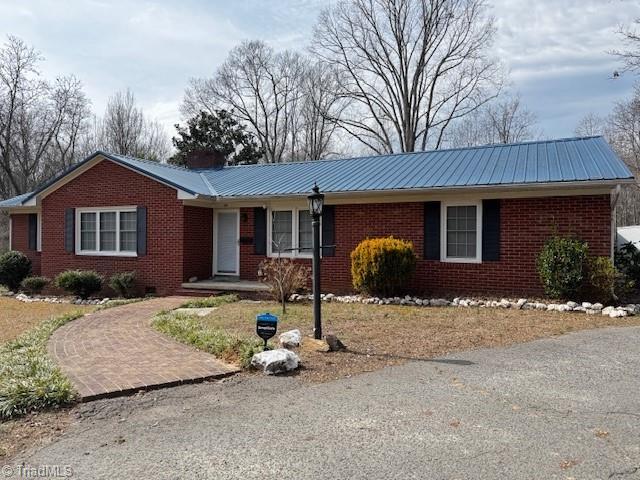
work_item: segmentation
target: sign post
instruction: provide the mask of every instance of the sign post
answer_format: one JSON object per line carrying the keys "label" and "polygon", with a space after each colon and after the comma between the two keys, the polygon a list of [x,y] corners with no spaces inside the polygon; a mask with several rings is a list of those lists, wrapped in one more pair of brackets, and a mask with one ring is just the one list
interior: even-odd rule
{"label": "sign post", "polygon": [[268,350],[267,342],[276,334],[277,328],[278,317],[269,313],[264,313],[256,316],[256,332],[258,336],[264,340],[264,351]]}

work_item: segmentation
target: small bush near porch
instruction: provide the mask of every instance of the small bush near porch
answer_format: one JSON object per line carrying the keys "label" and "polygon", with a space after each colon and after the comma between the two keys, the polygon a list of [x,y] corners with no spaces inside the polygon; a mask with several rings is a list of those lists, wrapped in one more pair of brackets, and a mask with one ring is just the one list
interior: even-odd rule
{"label": "small bush near porch", "polygon": [[[323,305],[323,325],[325,333],[336,333],[349,349],[345,352],[321,353],[302,348],[300,352],[303,368],[299,373],[300,378],[309,381],[325,381],[415,360],[427,360],[454,352],[477,348],[508,345],[579,330],[603,327],[640,325],[640,316],[617,318],[594,315],[501,309],[465,308],[435,308],[328,303]],[[255,316],[266,311],[279,313],[280,306],[273,302],[253,302],[241,301],[222,305],[210,315],[197,320],[203,327],[223,331],[235,336],[255,338]],[[279,317],[278,334],[298,327],[305,337],[312,334],[312,308],[310,304],[290,304],[286,314]]]}

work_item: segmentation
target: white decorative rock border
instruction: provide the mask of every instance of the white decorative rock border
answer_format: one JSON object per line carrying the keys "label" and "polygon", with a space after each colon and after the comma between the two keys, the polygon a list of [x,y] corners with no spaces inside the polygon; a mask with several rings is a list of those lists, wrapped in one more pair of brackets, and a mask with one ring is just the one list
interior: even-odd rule
{"label": "white decorative rock border", "polygon": [[[640,314],[640,304],[629,304],[621,306],[605,306],[600,303],[583,302],[579,303],[571,301],[564,303],[548,303],[529,301],[525,298],[493,300],[474,298],[456,297],[452,301],[442,298],[422,298],[409,296],[385,298],[377,297],[368,297],[360,295],[352,295],[340,296],[329,293],[320,295],[323,302],[354,303],[381,305],[401,305],[443,307],[447,306],[454,307],[505,308],[516,309],[567,312],[581,312],[587,314],[599,314],[615,318]],[[291,302],[313,301],[313,295],[292,294],[290,298]]]}
{"label": "white decorative rock border", "polygon": [[67,297],[41,296],[30,296],[23,293],[19,293],[13,296],[13,298],[24,303],[49,303],[64,304],[87,305],[104,305],[110,301],[110,298],[96,299],[88,299],[84,300],[79,298]]}

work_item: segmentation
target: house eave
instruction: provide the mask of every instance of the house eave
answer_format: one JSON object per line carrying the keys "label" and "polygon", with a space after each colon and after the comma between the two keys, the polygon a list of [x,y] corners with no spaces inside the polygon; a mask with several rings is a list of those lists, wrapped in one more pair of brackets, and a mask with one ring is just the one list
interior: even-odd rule
{"label": "house eave", "polygon": [[[498,194],[502,192],[522,191],[541,192],[562,189],[573,190],[588,189],[601,190],[613,188],[619,185],[636,183],[634,178],[623,179],[553,182],[537,183],[525,183],[497,185],[477,185],[446,187],[412,188],[375,190],[357,190],[336,192],[324,191],[326,198],[355,198],[376,196],[397,195],[446,193],[450,194],[461,193],[467,194],[472,192],[485,193],[494,192]],[[228,196],[221,195],[215,198],[218,202],[224,202],[274,200],[297,199],[306,198],[310,192],[301,192],[289,194],[271,194]]]}

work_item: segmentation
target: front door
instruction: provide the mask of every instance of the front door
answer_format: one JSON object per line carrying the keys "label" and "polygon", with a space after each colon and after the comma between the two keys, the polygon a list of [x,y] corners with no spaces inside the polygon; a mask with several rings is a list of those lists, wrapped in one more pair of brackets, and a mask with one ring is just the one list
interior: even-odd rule
{"label": "front door", "polygon": [[239,245],[239,220],[237,211],[218,211],[216,215],[216,223],[217,227],[216,232],[216,274],[221,275],[238,275]]}

